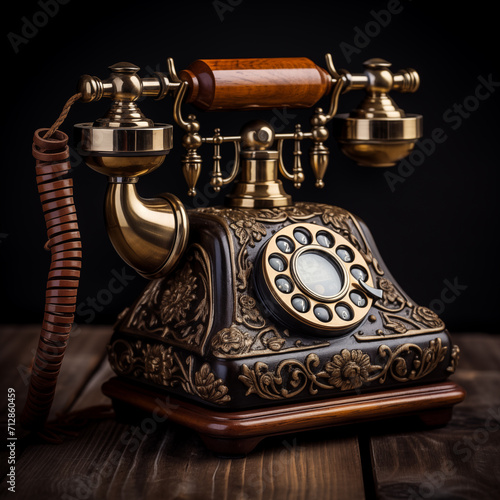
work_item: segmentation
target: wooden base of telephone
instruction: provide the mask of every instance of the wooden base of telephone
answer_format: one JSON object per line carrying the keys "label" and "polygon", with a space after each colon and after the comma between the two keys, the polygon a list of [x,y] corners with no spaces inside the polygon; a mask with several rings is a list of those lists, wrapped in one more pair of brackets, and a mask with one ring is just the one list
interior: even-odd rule
{"label": "wooden base of telephone", "polygon": [[334,398],[312,402],[273,406],[267,408],[225,412],[208,409],[168,396],[162,399],[158,392],[117,377],[109,380],[102,387],[104,394],[111,398],[118,418],[124,420],[140,420],[141,415],[152,414],[189,428],[198,433],[204,444],[218,456],[243,456],[249,453],[264,439],[269,437],[335,426],[343,426],[398,417],[415,417],[422,423],[429,426],[444,426],[451,418],[453,406],[466,398],[464,389],[450,381],[365,394]]}

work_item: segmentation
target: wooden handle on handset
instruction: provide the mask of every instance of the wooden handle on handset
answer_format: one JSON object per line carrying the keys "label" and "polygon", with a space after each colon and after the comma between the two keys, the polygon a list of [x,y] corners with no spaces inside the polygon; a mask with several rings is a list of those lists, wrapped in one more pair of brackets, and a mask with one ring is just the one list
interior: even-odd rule
{"label": "wooden handle on handset", "polygon": [[221,110],[266,109],[289,107],[296,108],[306,108],[314,106],[322,97],[329,93],[332,86],[332,78],[327,71],[306,58],[252,58],[250,59],[201,59],[194,62],[179,74],[180,79],[188,82],[189,86],[186,101],[206,111]]}

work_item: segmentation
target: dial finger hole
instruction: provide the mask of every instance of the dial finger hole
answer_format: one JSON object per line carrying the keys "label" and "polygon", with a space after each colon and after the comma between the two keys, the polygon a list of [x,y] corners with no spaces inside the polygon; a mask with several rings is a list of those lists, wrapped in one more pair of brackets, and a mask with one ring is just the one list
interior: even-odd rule
{"label": "dial finger hole", "polygon": [[293,241],[289,238],[285,236],[281,236],[276,240],[276,244],[279,249],[284,253],[289,254],[293,252],[295,248]]}
{"label": "dial finger hole", "polygon": [[351,269],[351,273],[354,278],[359,281],[360,280],[366,282],[368,275],[366,271],[366,270],[361,267],[357,266],[353,266]]}
{"label": "dial finger hole", "polygon": [[330,321],[332,317],[332,314],[329,308],[325,306],[321,305],[318,305],[314,307],[314,313],[316,318],[320,321],[325,323]]}
{"label": "dial finger hole", "polygon": [[282,272],[286,270],[287,266],[285,259],[281,256],[277,254],[272,254],[269,258],[268,260],[269,264],[272,268],[273,269],[278,272]]}
{"label": "dial finger hole", "polygon": [[295,229],[293,234],[296,241],[300,243],[302,245],[307,245],[311,243],[312,239],[312,237],[309,231],[302,227],[298,227],[300,228]]}
{"label": "dial finger hole", "polygon": [[293,290],[293,284],[289,278],[285,276],[278,276],[275,280],[276,288],[277,286],[278,290],[282,292],[287,294],[292,292]]}
{"label": "dial finger hole", "polygon": [[367,304],[367,300],[365,295],[358,291],[352,291],[349,296],[354,305],[358,306],[359,307],[365,307]]}
{"label": "dial finger hole", "polygon": [[331,248],[333,247],[335,242],[333,236],[328,233],[324,231],[321,231],[317,233],[316,237],[316,241],[322,246],[326,248]]}
{"label": "dial finger hole", "polygon": [[297,295],[292,298],[292,304],[295,309],[299,312],[304,313],[308,311],[310,307],[310,305],[309,301],[306,297],[299,295]]}
{"label": "dial finger hole", "polygon": [[354,259],[354,255],[352,251],[352,250],[345,246],[339,246],[336,250],[337,255],[345,262],[352,262]]}
{"label": "dial finger hole", "polygon": [[351,309],[348,305],[343,303],[340,303],[336,305],[335,310],[336,313],[339,318],[345,321],[350,321],[353,317],[353,313]]}

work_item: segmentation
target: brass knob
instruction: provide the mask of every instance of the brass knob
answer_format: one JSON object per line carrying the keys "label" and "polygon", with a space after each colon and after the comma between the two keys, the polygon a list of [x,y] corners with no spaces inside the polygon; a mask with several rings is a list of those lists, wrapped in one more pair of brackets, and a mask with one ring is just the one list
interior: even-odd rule
{"label": "brass knob", "polygon": [[164,97],[171,88],[176,88],[178,84],[169,82],[168,77],[162,73],[154,73],[153,77],[149,78],[142,78],[137,75],[141,68],[130,62],[119,62],[109,66],[111,73],[107,79],[103,80],[96,76],[84,75],[80,77],[77,87],[78,92],[82,93],[81,102],[88,102],[97,101],[104,97],[110,98],[115,101],[130,102],[134,102],[142,96],[150,96],[160,99]]}

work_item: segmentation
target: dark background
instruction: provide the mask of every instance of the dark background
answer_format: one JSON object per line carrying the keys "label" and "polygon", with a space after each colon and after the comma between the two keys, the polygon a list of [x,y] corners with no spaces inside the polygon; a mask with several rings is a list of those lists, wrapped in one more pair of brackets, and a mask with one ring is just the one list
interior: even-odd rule
{"label": "dark background", "polygon": [[[188,2],[122,1],[118,2],[67,0],[16,53],[6,35],[21,32],[24,23],[42,10],[40,2],[9,3],[8,15],[4,15],[4,110],[2,140],[2,179],[0,233],[2,323],[41,322],[44,290],[50,255],[42,249],[46,239],[43,218],[35,183],[31,145],[34,129],[51,126],[75,89],[79,76],[86,73],[106,78],[109,64],[130,60],[142,68],[141,76],[153,71],[166,71],[166,57],[174,57],[178,72],[197,58],[289,57],[306,56],[324,68],[324,54],[331,52],[337,67],[359,73],[366,58],[381,57],[393,62],[393,71],[411,66],[420,73],[422,85],[416,94],[391,94],[398,104],[409,113],[424,114],[424,136],[429,139],[434,129],[442,129],[447,138],[413,171],[362,168],[341,154],[334,140],[329,140],[331,159],[324,190],[315,190],[313,177],[304,155],[306,182],[298,192],[285,180],[286,189],[298,201],[314,200],[340,206],[363,218],[370,228],[383,257],[398,282],[417,303],[438,308],[450,331],[479,330],[493,332],[498,308],[497,162],[499,86],[466,117],[458,119],[454,105],[472,105],[480,77],[499,82],[495,7],[488,3],[454,4],[447,9],[443,4],[400,0],[397,14],[361,47],[354,37],[374,19],[373,14],[395,5],[393,1],[347,2],[231,0]],[[79,299],[80,303],[99,296],[115,273],[121,274],[125,268],[107,238],[102,211],[107,179],[92,171],[73,155],[75,195],[84,247],[84,262]],[[192,206],[180,166],[182,132],[175,126],[174,149],[160,169],[140,180],[139,191],[145,197],[164,191],[176,193],[187,206]],[[108,323],[141,292],[147,281],[137,276],[106,305],[77,316],[76,323]],[[272,119],[278,111],[205,114],[194,109],[202,125],[202,135],[212,135],[214,126],[220,126],[224,135],[236,134],[248,118]],[[62,129],[73,137],[72,123],[92,121],[105,113],[109,102],[74,105]],[[173,123],[171,98],[158,102],[146,98],[140,105],[146,115],[158,122]],[[215,198],[207,188],[212,152],[206,145],[200,151],[206,161],[197,187],[219,205],[227,191]],[[293,110],[286,112],[297,116],[282,129],[291,132],[297,119],[307,131],[312,110]],[[363,98],[360,92],[343,95],[338,112],[347,112]],[[385,172],[392,172],[405,181],[390,187]],[[231,146],[223,147],[223,165],[232,158]],[[358,51],[349,55],[341,49],[349,44]]]}

